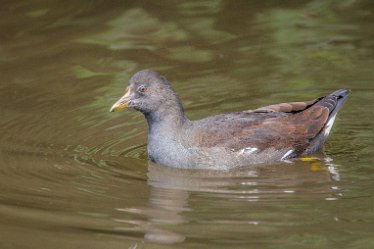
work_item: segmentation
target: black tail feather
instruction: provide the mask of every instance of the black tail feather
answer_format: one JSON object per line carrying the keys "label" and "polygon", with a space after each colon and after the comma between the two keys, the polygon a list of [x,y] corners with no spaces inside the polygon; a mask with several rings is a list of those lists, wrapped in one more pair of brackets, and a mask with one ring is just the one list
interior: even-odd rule
{"label": "black tail feather", "polygon": [[344,89],[340,89],[323,98],[313,106],[321,106],[325,107],[329,109],[329,116],[324,126],[317,136],[310,141],[310,145],[303,154],[309,154],[314,153],[320,151],[328,136],[331,128],[334,122],[337,112],[340,110],[347,99],[351,91]]}

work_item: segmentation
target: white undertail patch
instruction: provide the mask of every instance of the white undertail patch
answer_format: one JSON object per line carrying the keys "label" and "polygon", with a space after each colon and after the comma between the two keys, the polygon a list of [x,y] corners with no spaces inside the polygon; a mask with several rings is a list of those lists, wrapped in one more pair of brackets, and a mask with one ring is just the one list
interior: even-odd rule
{"label": "white undertail patch", "polygon": [[330,118],[325,127],[324,134],[327,137],[329,134],[334,123],[336,116],[336,114]]}
{"label": "white undertail patch", "polygon": [[292,150],[288,150],[282,157],[281,160],[283,160],[287,158],[294,150],[290,149]]}

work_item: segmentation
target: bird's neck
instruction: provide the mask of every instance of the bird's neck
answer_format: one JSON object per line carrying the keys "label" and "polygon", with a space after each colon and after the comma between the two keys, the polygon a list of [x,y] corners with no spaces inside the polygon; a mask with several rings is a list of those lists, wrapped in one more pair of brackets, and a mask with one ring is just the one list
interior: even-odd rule
{"label": "bird's neck", "polygon": [[179,130],[190,120],[185,116],[183,108],[179,101],[171,105],[167,105],[163,106],[156,111],[148,113],[144,113],[147,120],[149,129],[149,133],[151,134],[155,132],[164,134],[168,134],[172,135],[175,132]]}

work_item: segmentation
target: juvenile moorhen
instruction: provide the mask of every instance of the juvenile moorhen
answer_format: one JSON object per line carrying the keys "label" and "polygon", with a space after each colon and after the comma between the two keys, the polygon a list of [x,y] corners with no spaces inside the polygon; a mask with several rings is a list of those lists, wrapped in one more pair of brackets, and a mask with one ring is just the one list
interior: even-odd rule
{"label": "juvenile moorhen", "polygon": [[133,108],[143,113],[148,123],[148,158],[158,164],[181,168],[228,169],[238,166],[253,164],[266,163],[294,158],[320,151],[332,127],[337,113],[341,108],[351,91],[342,89],[325,96],[309,101],[284,103],[267,106],[258,109],[212,116],[196,121],[189,120],[185,115],[181,102],[167,79],[155,71],[149,70],[143,70],[136,73],[130,80],[125,95],[118,100],[111,108],[111,112],[120,110],[126,107]]}

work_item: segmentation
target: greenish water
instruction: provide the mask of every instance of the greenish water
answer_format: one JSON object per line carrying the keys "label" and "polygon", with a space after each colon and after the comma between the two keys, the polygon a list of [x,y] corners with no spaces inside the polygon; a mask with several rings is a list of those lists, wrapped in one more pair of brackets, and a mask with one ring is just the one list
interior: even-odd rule
{"label": "greenish water", "polygon": [[[81,1],[5,1],[0,10],[0,181],[0,248],[262,248],[374,248],[374,167],[373,163],[374,135],[374,56],[373,1],[335,1],[308,1]],[[352,89],[352,94],[337,118],[330,138],[326,146],[326,155],[314,162],[299,161],[256,167],[245,167],[229,172],[214,172],[177,170],[149,163],[146,154],[147,127],[144,118],[133,110],[109,114],[108,109],[123,92],[129,78],[135,71],[152,67],[167,76],[182,99],[188,116],[195,119],[218,113],[251,109],[274,103],[312,99],[340,88]]]}

